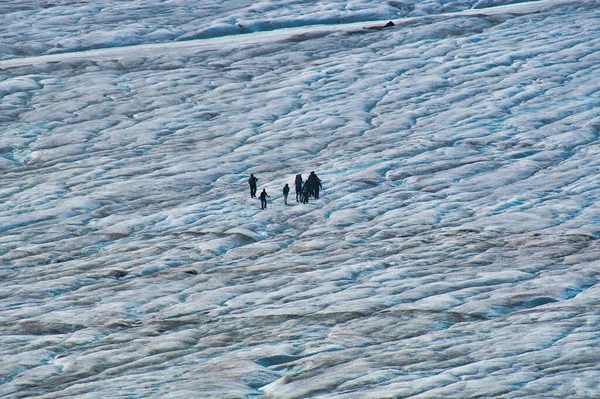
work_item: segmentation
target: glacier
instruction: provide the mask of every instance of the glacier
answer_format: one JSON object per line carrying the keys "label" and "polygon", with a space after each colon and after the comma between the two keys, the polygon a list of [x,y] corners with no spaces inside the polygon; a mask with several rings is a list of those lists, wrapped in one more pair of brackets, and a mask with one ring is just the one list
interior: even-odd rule
{"label": "glacier", "polygon": [[[0,398],[522,398],[600,398],[599,340],[600,194],[600,1],[546,0],[380,1],[137,1],[6,0],[0,6],[0,376]],[[293,200],[293,176],[315,171],[323,181],[322,197],[303,205]],[[246,180],[252,172],[271,196],[267,211],[249,196]],[[289,205],[285,207],[280,189],[288,182],[292,188]]]}

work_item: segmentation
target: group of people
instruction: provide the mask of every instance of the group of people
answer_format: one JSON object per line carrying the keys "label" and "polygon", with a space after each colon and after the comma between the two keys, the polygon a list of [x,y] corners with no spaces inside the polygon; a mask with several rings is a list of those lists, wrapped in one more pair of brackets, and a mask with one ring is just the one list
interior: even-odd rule
{"label": "group of people", "polygon": [[322,187],[322,182],[320,178],[319,179],[313,170],[310,174],[308,178],[304,182],[301,174],[297,174],[295,178],[296,202],[308,203],[311,196],[318,200],[320,191]]}
{"label": "group of people", "polygon": [[[319,194],[322,187],[322,180],[312,171],[306,181],[304,181],[301,174],[297,174],[295,178],[295,184],[296,202],[308,203],[310,197],[317,199],[319,198]],[[252,173],[248,180],[251,198],[256,198],[258,177],[257,179]],[[263,187],[262,191],[258,196],[261,201],[261,209],[267,209],[267,198],[271,198]],[[283,189],[284,204],[287,205],[287,201],[290,190],[289,185],[286,183]]]}

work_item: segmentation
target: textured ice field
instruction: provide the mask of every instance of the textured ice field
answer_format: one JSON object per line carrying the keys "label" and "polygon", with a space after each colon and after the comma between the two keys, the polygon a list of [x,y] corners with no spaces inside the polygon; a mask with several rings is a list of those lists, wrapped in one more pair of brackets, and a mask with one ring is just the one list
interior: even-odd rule
{"label": "textured ice field", "polygon": [[[247,2],[131,1],[3,1],[0,13],[0,398],[538,398],[600,398],[600,285],[600,208],[600,23],[600,1],[324,2]],[[298,174],[315,170],[325,185],[320,200],[284,205],[280,190]],[[246,180],[253,172],[271,196],[267,211],[249,196]],[[390,19],[397,25],[384,29],[364,29],[383,25]]]}

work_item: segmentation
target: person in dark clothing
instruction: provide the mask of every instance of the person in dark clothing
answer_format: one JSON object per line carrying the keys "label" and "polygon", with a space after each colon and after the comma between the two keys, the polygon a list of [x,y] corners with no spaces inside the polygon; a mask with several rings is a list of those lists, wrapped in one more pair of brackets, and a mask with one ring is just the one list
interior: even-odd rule
{"label": "person in dark clothing", "polygon": [[307,179],[307,183],[310,182],[310,187],[311,193],[314,197],[316,199],[320,198],[319,197],[319,192],[321,187],[322,189],[322,182],[320,178],[318,178],[314,171],[312,171]]}
{"label": "person in dark clothing", "polygon": [[285,184],[284,188],[283,186],[283,192],[284,204],[287,205],[287,200],[290,189],[288,184]]}
{"label": "person in dark clothing", "polygon": [[267,207],[267,197],[271,197],[267,194],[266,189],[263,189],[259,196],[261,201],[261,209],[266,209]]}
{"label": "person in dark clothing", "polygon": [[251,198],[256,198],[257,186],[256,184],[258,180],[252,173],[250,177],[248,180],[250,191]]}
{"label": "person in dark clothing", "polygon": [[307,179],[304,183],[302,192],[304,196],[304,193],[306,191],[310,197],[311,196],[313,195],[313,189],[314,181],[310,180],[312,179]]}
{"label": "person in dark clothing", "polygon": [[306,204],[307,203],[309,202],[310,190],[310,186],[307,180],[307,182],[303,187],[302,189],[301,202]]}
{"label": "person in dark clothing", "polygon": [[295,178],[295,183],[296,201],[298,202],[300,201],[302,193],[302,189],[303,181],[302,176],[301,174],[297,174]]}

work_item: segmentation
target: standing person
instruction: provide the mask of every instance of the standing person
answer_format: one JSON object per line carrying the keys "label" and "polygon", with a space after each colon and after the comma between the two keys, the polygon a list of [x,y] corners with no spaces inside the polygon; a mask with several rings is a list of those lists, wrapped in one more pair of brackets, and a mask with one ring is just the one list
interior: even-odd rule
{"label": "standing person", "polygon": [[302,194],[302,185],[303,181],[302,176],[301,174],[297,174],[295,178],[295,187],[296,197],[296,201],[299,202]]}
{"label": "standing person", "polygon": [[290,189],[288,184],[286,183],[284,187],[283,186],[283,190],[284,204],[287,205],[287,200]]}
{"label": "standing person", "polygon": [[307,179],[307,183],[303,186],[302,191],[301,198],[301,202],[306,204],[307,203],[309,202],[310,190],[310,188]]}
{"label": "standing person", "polygon": [[307,182],[311,181],[311,187],[312,193],[316,199],[320,198],[319,197],[319,193],[320,189],[322,186],[322,182],[320,178],[318,178],[314,171],[312,171],[307,179]]}
{"label": "standing person", "polygon": [[256,183],[258,180],[252,173],[250,177],[248,180],[250,191],[251,198],[255,198],[256,197],[257,187]]}
{"label": "standing person", "polygon": [[269,198],[271,197],[267,194],[266,189],[263,189],[259,197],[260,197],[261,203],[261,209],[266,209],[267,207],[267,199],[265,198],[269,197]]}

